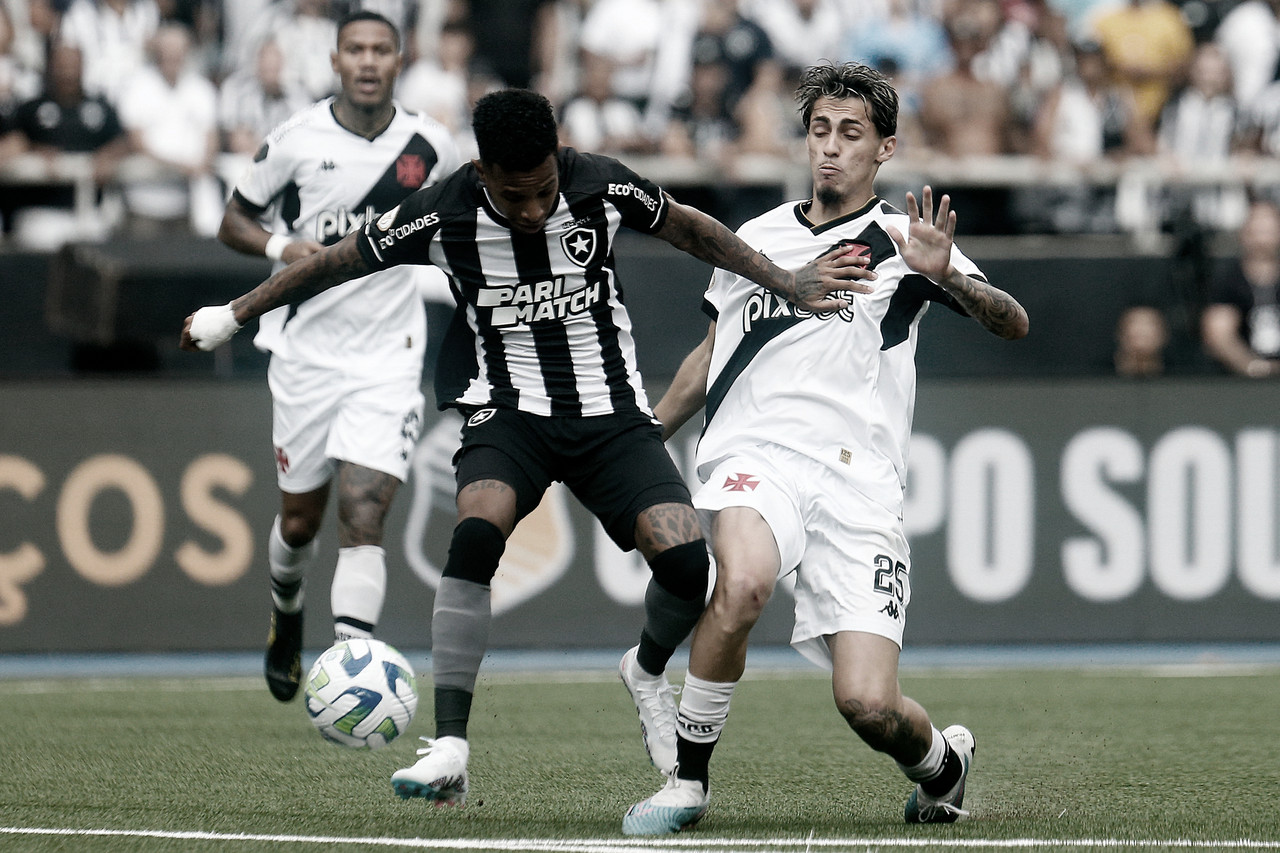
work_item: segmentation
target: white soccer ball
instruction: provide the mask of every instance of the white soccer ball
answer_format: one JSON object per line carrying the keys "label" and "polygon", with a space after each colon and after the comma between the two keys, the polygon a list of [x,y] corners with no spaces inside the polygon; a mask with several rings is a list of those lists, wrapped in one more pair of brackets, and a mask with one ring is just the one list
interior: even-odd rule
{"label": "white soccer ball", "polygon": [[321,735],[331,742],[356,749],[378,749],[391,742],[407,729],[416,711],[418,697],[414,671],[404,656],[386,643],[373,639],[352,639],[336,643],[316,660],[307,677],[304,694],[306,711]]}

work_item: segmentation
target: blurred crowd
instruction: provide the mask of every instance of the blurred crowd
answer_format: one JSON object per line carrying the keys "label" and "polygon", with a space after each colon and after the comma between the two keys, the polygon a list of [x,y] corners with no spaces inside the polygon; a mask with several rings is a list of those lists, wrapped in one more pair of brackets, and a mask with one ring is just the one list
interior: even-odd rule
{"label": "blurred crowd", "polygon": [[[1280,154],[1280,0],[0,0],[0,213],[8,240],[43,244],[121,232],[150,237],[176,230],[211,236],[217,228],[227,187],[270,129],[301,107],[335,91],[330,61],[338,19],[359,7],[379,11],[401,26],[405,56],[396,98],[408,109],[429,113],[453,131],[463,152],[470,153],[469,107],[485,92],[505,85],[538,89],[558,107],[564,143],[597,152],[694,164],[728,185],[752,158],[803,163],[802,133],[791,96],[798,69],[822,59],[863,61],[891,76],[902,98],[897,161],[921,168],[994,156],[1089,170],[1135,162],[1157,165],[1162,175],[1192,175],[1228,164],[1262,164]],[[1266,182],[1129,181],[1118,179],[1020,183],[1008,200],[1026,230],[1053,233],[1116,233],[1134,200],[1166,230],[1186,226],[1227,234],[1240,232],[1253,203],[1276,195]],[[30,165],[69,152],[84,155],[96,192],[91,220],[72,215],[71,189]],[[158,167],[121,177],[115,170],[142,157]]]}
{"label": "blurred crowd", "polygon": [[[790,94],[798,68],[823,59],[866,61],[890,74],[902,97],[899,158],[917,163],[1015,154],[1073,166],[1153,157],[1175,173],[1236,159],[1273,157],[1280,149],[1280,28],[1278,0],[0,0],[0,159],[33,150],[94,151],[104,178],[124,153],[142,153],[191,179],[180,193],[171,181],[133,181],[122,203],[135,219],[167,222],[185,206],[191,228],[205,234],[219,207],[219,155],[250,155],[268,130],[301,106],[331,93],[336,83],[329,61],[337,20],[357,7],[382,12],[402,27],[406,62],[397,97],[409,109],[430,113],[455,132],[464,151],[469,150],[469,107],[480,94],[499,86],[534,87],[559,108],[566,144],[617,155],[654,155],[714,165],[730,180],[745,156],[794,157],[800,134]],[[1029,190],[1020,215],[1045,218],[1049,231],[1113,231],[1117,204],[1109,189],[1088,183]],[[1250,187],[1199,188],[1159,203],[1185,209],[1209,228],[1234,229],[1243,222]]]}

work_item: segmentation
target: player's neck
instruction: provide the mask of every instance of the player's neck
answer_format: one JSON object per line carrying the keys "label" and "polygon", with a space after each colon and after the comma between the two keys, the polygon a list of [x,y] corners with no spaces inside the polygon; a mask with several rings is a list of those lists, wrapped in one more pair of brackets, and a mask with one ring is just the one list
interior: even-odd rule
{"label": "player's neck", "polygon": [[838,199],[823,199],[820,194],[816,194],[811,198],[807,215],[808,219],[815,225],[821,225],[846,216],[862,209],[876,197],[874,190],[866,190],[844,196]]}
{"label": "player's neck", "polygon": [[388,127],[394,117],[396,107],[390,102],[367,108],[354,105],[340,96],[333,102],[332,111],[337,123],[347,130],[368,139],[376,137]]}

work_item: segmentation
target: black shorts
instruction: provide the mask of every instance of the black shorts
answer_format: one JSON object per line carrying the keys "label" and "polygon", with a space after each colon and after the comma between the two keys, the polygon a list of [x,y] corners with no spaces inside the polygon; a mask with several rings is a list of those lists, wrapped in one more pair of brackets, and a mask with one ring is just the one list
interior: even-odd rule
{"label": "black shorts", "polygon": [[517,498],[517,521],[536,509],[550,483],[560,480],[598,518],[613,541],[625,551],[633,550],[636,518],[643,510],[662,503],[692,504],[689,489],[663,443],[660,428],[642,412],[586,417],[548,417],[502,408],[485,408],[462,412],[467,419],[462,429],[462,443],[454,458],[458,491],[475,480],[496,479],[514,488]]}

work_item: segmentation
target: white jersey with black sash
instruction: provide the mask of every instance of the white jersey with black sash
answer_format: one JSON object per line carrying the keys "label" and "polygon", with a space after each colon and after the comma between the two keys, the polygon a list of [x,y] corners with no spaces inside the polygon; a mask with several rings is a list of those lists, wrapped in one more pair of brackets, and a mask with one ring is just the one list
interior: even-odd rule
{"label": "white jersey with black sash", "polygon": [[[419,189],[456,170],[461,162],[450,133],[439,122],[397,107],[388,127],[371,140],[342,127],[334,117],[332,97],[302,110],[270,133],[235,188],[235,195],[250,211],[271,212],[274,232],[331,246]],[[422,362],[426,331],[425,314],[412,267],[349,281],[296,304],[273,309],[261,318],[255,345],[281,357],[325,367],[366,374],[387,371],[393,362],[407,369]]]}
{"label": "white jersey with black sash", "polygon": [[[737,234],[783,269],[795,270],[840,244],[868,257],[877,274],[871,294],[848,293],[850,305],[846,310],[816,314],[793,306],[748,280],[723,270],[715,270],[703,307],[717,324],[709,369],[705,427],[697,449],[697,469],[704,481],[718,462],[740,448],[772,443],[800,452],[842,474],[863,494],[900,514],[916,388],[915,353],[920,322],[930,302],[939,302],[963,314],[961,306],[935,283],[909,269],[885,227],[892,225],[906,235],[909,217],[879,198],[838,219],[815,226],[806,216],[807,203],[786,203],[742,225]],[[972,262],[953,246],[952,263],[961,273],[986,280]]]}

